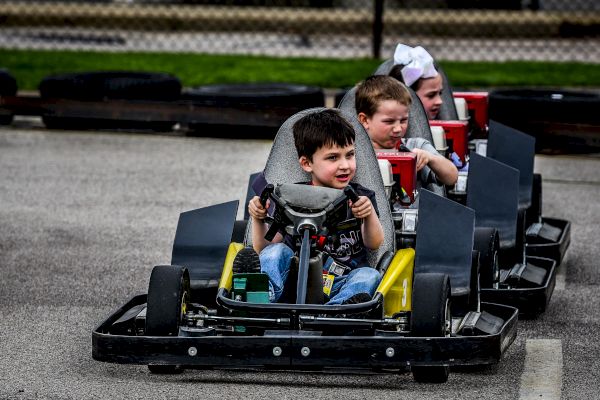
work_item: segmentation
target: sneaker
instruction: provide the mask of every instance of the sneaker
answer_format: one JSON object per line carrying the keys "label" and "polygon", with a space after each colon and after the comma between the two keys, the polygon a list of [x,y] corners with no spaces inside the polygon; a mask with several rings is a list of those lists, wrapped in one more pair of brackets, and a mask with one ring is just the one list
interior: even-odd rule
{"label": "sneaker", "polygon": [[361,292],[356,294],[345,300],[342,304],[346,305],[347,304],[358,304],[370,301],[372,298],[368,293],[364,292]]}
{"label": "sneaker", "polygon": [[260,268],[260,260],[258,255],[255,250],[251,247],[245,247],[238,252],[233,262],[233,272],[237,274],[238,273],[259,273],[261,269]]}

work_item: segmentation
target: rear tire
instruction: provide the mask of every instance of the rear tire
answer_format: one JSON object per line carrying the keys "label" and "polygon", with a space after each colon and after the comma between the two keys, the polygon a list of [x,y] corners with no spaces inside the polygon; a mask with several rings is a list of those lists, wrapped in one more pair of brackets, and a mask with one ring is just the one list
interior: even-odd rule
{"label": "rear tire", "polygon": [[[147,302],[145,335],[150,336],[177,336],[179,332],[179,327],[186,310],[187,304],[190,300],[190,280],[188,271],[185,267],[166,265],[154,266],[150,279]],[[175,365],[164,365],[152,364],[148,366],[150,372],[160,374],[169,374],[180,373],[184,370],[179,366]]]}
{"label": "rear tire", "polygon": [[[449,277],[445,274],[433,273],[415,274],[412,299],[413,308],[411,316],[411,332],[414,337],[443,337],[449,335],[451,327],[450,296],[451,294]],[[447,381],[449,373],[449,365],[433,366],[424,366],[412,365],[411,370],[415,381],[422,383],[443,383]]]}
{"label": "rear tire", "polygon": [[483,228],[476,228],[474,235],[474,250],[479,251],[480,271],[480,284],[482,288],[492,288],[499,279],[499,261],[498,257],[499,253],[499,236],[496,228],[481,227]]}

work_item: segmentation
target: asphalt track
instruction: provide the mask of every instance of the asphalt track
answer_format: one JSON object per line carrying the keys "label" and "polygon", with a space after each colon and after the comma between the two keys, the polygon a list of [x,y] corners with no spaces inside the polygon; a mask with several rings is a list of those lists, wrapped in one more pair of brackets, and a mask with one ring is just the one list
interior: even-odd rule
{"label": "asphalt track", "polygon": [[600,399],[600,343],[597,339],[600,326],[600,275],[598,271],[600,223],[600,156],[537,156],[535,169],[544,175],[544,214],[572,221],[572,245],[560,269],[557,287],[547,312],[535,320],[520,321],[518,337],[498,366],[477,371],[454,371],[446,385],[425,385],[414,383],[410,374],[384,375],[241,371],[187,371],[178,376],[152,376],[144,366],[118,365],[96,362],[91,357],[91,330],[132,295],[145,292],[152,265],[168,263],[179,212],[235,199],[244,200],[247,174],[261,169],[270,149],[269,141],[198,138],[136,134],[50,131],[18,121],[10,127],[0,127],[0,385],[0,399],[168,399],[172,398],[267,399],[343,398],[348,399],[556,399]]}

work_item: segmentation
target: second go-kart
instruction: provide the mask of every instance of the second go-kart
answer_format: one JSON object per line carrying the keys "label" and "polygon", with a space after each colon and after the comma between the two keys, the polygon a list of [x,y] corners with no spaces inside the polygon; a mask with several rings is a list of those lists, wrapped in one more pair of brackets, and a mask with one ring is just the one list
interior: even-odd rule
{"label": "second go-kart", "polygon": [[[273,183],[262,194],[277,204],[274,222],[296,236],[301,243],[292,278],[288,278],[282,303],[269,303],[267,276],[259,272],[233,273],[233,259],[244,244],[230,242],[237,209],[237,202],[226,203],[181,214],[173,248],[172,265],[160,265],[153,269],[147,295],[136,296],[93,331],[93,358],[105,362],[147,364],[152,372],[176,372],[185,368],[234,367],[257,367],[287,369],[307,369],[366,370],[385,372],[411,371],[416,380],[422,382],[445,382],[451,365],[477,365],[497,363],[515,338],[518,311],[513,307],[479,301],[478,255],[473,253],[474,211],[423,189],[421,206],[427,209],[419,226],[417,248],[395,250],[393,223],[376,158],[367,136],[353,116],[342,114],[355,126],[357,171],[355,181],[375,191],[385,235],[384,246],[369,255],[371,265],[382,274],[381,282],[371,300],[356,304],[324,305],[321,237],[334,233],[347,214],[341,212],[353,192],[295,184],[308,179],[299,167],[291,133],[292,124],[302,116],[323,109],[311,109],[292,116],[281,128],[276,138],[264,172],[266,180]],[[452,227],[458,223],[466,228],[457,235]]]}

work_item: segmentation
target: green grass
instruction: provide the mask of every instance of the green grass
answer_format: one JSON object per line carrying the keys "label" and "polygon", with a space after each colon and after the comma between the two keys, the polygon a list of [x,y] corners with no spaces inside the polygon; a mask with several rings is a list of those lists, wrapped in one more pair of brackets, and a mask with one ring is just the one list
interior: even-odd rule
{"label": "green grass", "polygon": [[[153,71],[170,73],[178,77],[186,87],[215,83],[252,82],[285,82],[311,85],[327,88],[341,88],[351,86],[374,71],[381,61],[369,59],[353,59],[349,60],[305,58],[287,58],[190,54],[140,53],[101,53],[97,52],[0,50],[0,68],[7,68],[17,80],[20,90],[34,90],[45,76],[58,73],[109,70]],[[476,88],[512,86],[564,87],[600,87],[600,64],[532,62],[440,62],[453,86],[457,88]]]}

